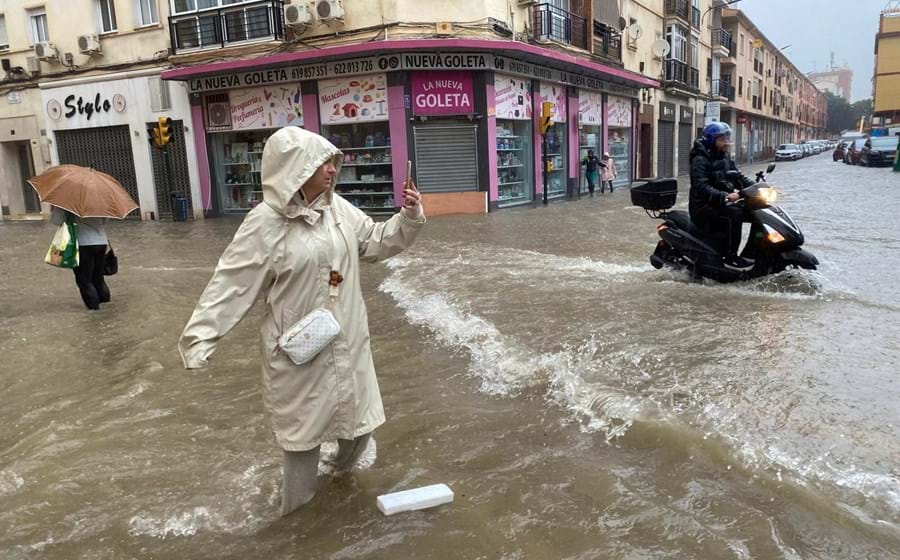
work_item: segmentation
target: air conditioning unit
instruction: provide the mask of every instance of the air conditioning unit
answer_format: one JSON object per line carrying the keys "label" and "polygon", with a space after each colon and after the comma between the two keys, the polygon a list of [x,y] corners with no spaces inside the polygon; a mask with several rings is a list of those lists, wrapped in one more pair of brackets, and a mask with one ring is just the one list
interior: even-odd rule
{"label": "air conditioning unit", "polygon": [[314,21],[314,17],[307,4],[290,4],[284,6],[284,13],[285,23],[296,30],[301,30],[305,31]]}
{"label": "air conditioning unit", "polygon": [[34,44],[34,51],[35,55],[38,59],[46,61],[59,59],[59,54],[57,48],[52,43],[46,42],[39,42]]}
{"label": "air conditioning unit", "polygon": [[79,35],[77,40],[79,51],[83,54],[88,54],[88,55],[101,52],[101,46],[98,34]]}
{"label": "air conditioning unit", "polygon": [[39,75],[41,72],[41,64],[40,59],[35,56],[28,56],[26,62],[26,66],[29,73],[33,75]]}
{"label": "air conditioning unit", "polygon": [[343,21],[344,11],[340,0],[316,0],[315,9],[317,18],[323,22]]}

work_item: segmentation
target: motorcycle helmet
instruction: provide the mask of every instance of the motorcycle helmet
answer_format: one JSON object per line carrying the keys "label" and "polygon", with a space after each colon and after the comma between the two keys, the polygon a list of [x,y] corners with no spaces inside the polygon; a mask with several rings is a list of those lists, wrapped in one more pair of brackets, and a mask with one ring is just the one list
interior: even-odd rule
{"label": "motorcycle helmet", "polygon": [[714,146],[717,139],[721,136],[726,136],[729,141],[731,140],[731,128],[727,123],[719,122],[712,122],[703,129],[702,140],[703,145],[708,149],[712,149]]}

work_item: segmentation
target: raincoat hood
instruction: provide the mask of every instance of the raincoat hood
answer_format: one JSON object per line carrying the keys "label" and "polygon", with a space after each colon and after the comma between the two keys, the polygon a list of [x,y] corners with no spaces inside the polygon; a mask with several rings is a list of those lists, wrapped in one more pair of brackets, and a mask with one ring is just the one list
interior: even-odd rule
{"label": "raincoat hood", "polygon": [[264,202],[278,213],[288,218],[302,217],[310,224],[316,223],[321,215],[323,208],[331,205],[337,178],[336,173],[327,192],[313,201],[305,201],[299,196],[295,196],[303,185],[311,178],[318,168],[330,159],[339,171],[343,157],[342,152],[327,140],[319,135],[295,126],[289,126],[279,130],[267,140],[263,153],[261,175]]}

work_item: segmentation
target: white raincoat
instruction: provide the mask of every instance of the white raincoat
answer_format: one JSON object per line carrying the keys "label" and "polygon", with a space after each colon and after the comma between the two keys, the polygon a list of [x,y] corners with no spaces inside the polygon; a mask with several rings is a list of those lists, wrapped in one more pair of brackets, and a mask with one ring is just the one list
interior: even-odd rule
{"label": "white raincoat", "polygon": [[[412,243],[426,220],[412,220],[400,212],[384,223],[377,223],[334,192],[334,187],[308,206],[296,193],[321,165],[331,159],[339,170],[342,153],[323,137],[296,127],[285,127],[274,134],[265,145],[262,163],[262,185],[265,201],[250,211],[222,256],[178,343],[186,369],[203,367],[221,337],[225,336],[241,319],[261,293],[266,299],[266,312],[261,326],[264,402],[278,446],[287,451],[306,451],[328,441],[353,438],[374,431],[385,419],[371,353],[367,314],[360,286],[359,261],[374,262],[398,254]],[[327,305],[329,272],[336,257],[343,280],[333,312],[342,329],[337,338],[309,363],[298,366],[275,347],[280,334],[311,311]]]}

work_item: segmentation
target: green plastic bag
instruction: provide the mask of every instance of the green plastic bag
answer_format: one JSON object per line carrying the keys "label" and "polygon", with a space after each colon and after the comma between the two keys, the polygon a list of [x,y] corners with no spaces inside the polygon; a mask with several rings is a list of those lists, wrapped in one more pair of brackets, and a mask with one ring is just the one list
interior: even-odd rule
{"label": "green plastic bag", "polygon": [[50,247],[45,257],[45,262],[51,265],[63,268],[74,268],[79,266],[79,250],[77,240],[77,225],[71,215],[67,215],[65,223],[60,226],[54,236]]}

